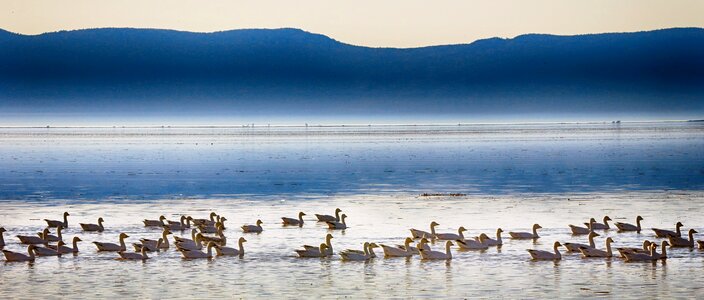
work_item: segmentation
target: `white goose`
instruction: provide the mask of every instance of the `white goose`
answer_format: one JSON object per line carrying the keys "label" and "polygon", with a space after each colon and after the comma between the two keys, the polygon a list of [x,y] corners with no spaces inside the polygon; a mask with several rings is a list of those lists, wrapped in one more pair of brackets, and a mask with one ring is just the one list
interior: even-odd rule
{"label": "white goose", "polygon": [[439,251],[425,250],[424,247],[420,247],[420,255],[423,260],[452,260],[451,247],[454,245],[452,241],[447,241],[445,247],[446,245],[446,250],[444,253]]}
{"label": "white goose", "polygon": [[339,208],[336,208],[335,211],[335,216],[327,215],[315,214],[315,215],[318,220],[318,222],[339,222],[340,220],[340,212],[343,211]]}
{"label": "white goose", "polygon": [[501,234],[504,231],[500,228],[498,228],[496,232],[496,239],[492,239],[488,237],[489,236],[483,233],[478,237],[479,242],[488,246],[500,246],[503,244]]}
{"label": "white goose", "polygon": [[592,257],[596,257],[609,258],[613,256],[611,245],[612,242],[613,244],[613,239],[610,237],[608,237],[605,242],[606,244],[606,251],[594,248],[581,248],[580,251],[582,253],[582,257],[585,258]]}
{"label": "white goose", "polygon": [[225,247],[214,244],[217,256],[239,256],[241,259],[244,255],[244,248],[243,244],[247,241],[244,237],[240,237],[238,241],[238,249],[233,248],[229,247]]}
{"label": "white goose", "polygon": [[119,260],[144,260],[149,259],[146,252],[147,252],[147,248],[146,247],[142,247],[139,251],[139,253],[135,252],[130,252],[130,253],[123,251],[119,251],[118,254],[120,256]]}
{"label": "white goose", "polygon": [[190,250],[192,251],[185,250],[181,250],[182,257],[185,259],[209,259],[213,257],[212,252],[212,248],[216,246],[214,242],[209,242],[207,245],[207,252],[203,252],[199,250]]}
{"label": "white goose", "polygon": [[[333,238],[332,234],[327,234],[325,240],[325,244],[326,246],[325,251],[322,256],[332,256],[334,251],[331,243],[331,239]],[[316,247],[308,245],[304,245],[303,248],[307,251],[316,252],[314,251],[319,251],[319,247]]]}
{"label": "white goose", "polygon": [[366,261],[376,257],[375,253],[374,253],[373,249],[379,247],[376,243],[365,242],[363,247],[365,251],[361,251],[349,249],[340,252],[340,255],[343,261]]}
{"label": "white goose", "polygon": [[144,238],[140,239],[140,241],[142,245],[146,245],[148,250],[155,249],[169,249],[169,246],[170,242],[167,236],[173,233],[166,227],[165,226],[162,232],[162,238],[161,236],[162,243],[158,243],[159,239],[156,240],[152,239],[148,239]]}
{"label": "white goose", "polygon": [[528,232],[509,232],[509,236],[510,235],[512,239],[535,239],[539,238],[539,236],[537,232],[537,230],[543,228],[538,224],[534,224],[532,228],[532,233]]}
{"label": "white goose", "polygon": [[650,248],[651,242],[647,240],[644,240],[642,247],[643,248],[631,247],[622,247],[616,248],[617,250],[620,254],[622,258],[625,258],[625,253],[641,253],[646,254],[650,253]]}
{"label": "white goose", "polygon": [[146,219],[142,221],[144,223],[145,227],[162,227],[165,225],[164,222],[166,219],[166,217],[162,215],[161,215],[158,220],[152,220]]}
{"label": "white goose", "polygon": [[562,257],[558,249],[558,247],[562,246],[559,242],[555,242],[553,248],[554,252],[545,251],[543,250],[539,250],[527,249],[533,261],[534,260],[561,260]]}
{"label": "white goose", "polygon": [[65,246],[65,242],[61,241],[55,246],[51,245],[48,245],[47,247],[58,251],[64,254],[72,253],[77,254],[79,251],[78,246],[78,242],[83,241],[78,237],[77,236],[73,238],[72,243],[72,247]]}
{"label": "white goose", "polygon": [[103,218],[99,216],[98,221],[97,219],[98,224],[92,224],[80,223],[78,224],[82,227],[83,231],[90,232],[103,232],[104,230],[103,222],[104,222]]}
{"label": "white goose", "polygon": [[579,243],[563,243],[563,246],[566,248],[567,252],[580,252],[581,247],[582,248],[590,248],[594,249],[595,247],[594,237],[601,236],[595,232],[591,232],[588,237],[588,241],[590,243],[587,245]]}
{"label": "white goose", "polygon": [[48,226],[49,227],[53,228],[58,227],[68,228],[68,221],[67,217],[71,215],[67,212],[64,212],[63,215],[63,221],[56,220],[44,219]]}
{"label": "white goose", "polygon": [[674,231],[662,229],[655,228],[651,228],[654,232],[656,235],[656,237],[665,238],[669,236],[672,236],[681,237],[681,227],[683,227],[683,225],[681,222],[677,222],[676,225],[676,230]]}
{"label": "white goose", "polygon": [[404,242],[404,245],[399,245],[395,247],[393,246],[389,246],[382,244],[381,245],[385,257],[389,258],[390,257],[409,257],[415,254],[417,254],[420,252],[414,247],[410,246],[414,239],[407,237]]}
{"label": "white goose", "polygon": [[155,245],[150,243],[145,244],[143,243],[133,243],[133,246],[136,252],[140,252],[144,249],[145,251],[150,252],[160,251],[161,248],[160,248],[163,243],[164,243],[163,238],[159,238],[156,244]]}
{"label": "white goose", "polygon": [[464,240],[465,238],[463,232],[468,230],[467,229],[463,227],[459,227],[458,232],[458,234],[450,233],[437,233],[435,234],[435,238],[439,240]]}
{"label": "white goose", "polygon": [[640,216],[637,216],[636,221],[637,225],[633,225],[628,223],[615,222],[614,224],[618,229],[618,231],[623,232],[631,231],[635,231],[640,234],[641,228],[641,224],[640,222],[644,219]]}
{"label": "white goose", "polygon": [[6,229],[4,227],[0,227],[0,249],[4,248],[5,244],[4,237],[4,232],[6,232]]}
{"label": "white goose", "polygon": [[694,233],[698,233],[695,229],[690,229],[688,233],[689,239],[685,239],[681,237],[672,236],[668,236],[668,239],[671,247],[686,247],[693,248],[694,246]]}
{"label": "white goose", "polygon": [[119,244],[99,242],[93,242],[96,246],[98,251],[110,251],[114,252],[121,251],[126,251],[126,248],[124,240],[125,239],[129,237],[128,235],[124,233],[120,233],[119,238]]}
{"label": "white goose", "polygon": [[294,251],[302,258],[319,258],[326,257],[327,247],[326,243],[321,243],[318,249],[313,248],[309,248],[297,250]]}
{"label": "white goose", "polygon": [[[610,224],[609,226],[608,221],[612,221],[612,220],[609,216],[605,216],[603,219],[603,223],[599,223],[595,221],[592,223],[591,228],[593,230],[609,230],[610,228]],[[584,223],[585,226],[589,226],[589,223]]]}
{"label": "white goose", "polygon": [[298,219],[285,217],[281,217],[283,226],[297,226],[302,227],[304,223],[303,218],[306,214],[303,212],[299,212],[298,217]]}
{"label": "white goose", "polygon": [[582,227],[570,224],[569,226],[573,235],[581,235],[588,234],[592,231],[591,229],[591,225],[597,222],[595,220],[594,218],[591,218],[589,224],[588,223],[587,227]]}
{"label": "white goose", "polygon": [[331,222],[326,222],[330,230],[331,229],[336,229],[338,230],[343,229],[347,229],[347,226],[345,220],[347,216],[346,214],[342,214],[341,217],[341,221],[339,222],[335,221]]}
{"label": "white goose", "polygon": [[260,225],[264,223],[260,220],[256,220],[256,225],[244,225],[241,227],[244,233],[261,233],[263,230],[262,226]]}
{"label": "white goose", "polygon": [[488,249],[488,245],[485,244],[480,241],[474,240],[456,240],[457,244],[458,245],[460,249],[467,250],[483,250]]}
{"label": "white goose", "polygon": [[434,238],[435,234],[435,227],[439,225],[437,222],[433,221],[430,224],[430,232],[428,232],[416,229],[410,229],[411,234],[412,238],[416,239],[423,238]]}
{"label": "white goose", "polygon": [[22,253],[15,252],[7,250],[2,250],[3,253],[7,262],[20,262],[27,261],[31,262],[35,260],[34,248],[37,247],[34,245],[29,245],[27,250],[29,255],[26,255]]}

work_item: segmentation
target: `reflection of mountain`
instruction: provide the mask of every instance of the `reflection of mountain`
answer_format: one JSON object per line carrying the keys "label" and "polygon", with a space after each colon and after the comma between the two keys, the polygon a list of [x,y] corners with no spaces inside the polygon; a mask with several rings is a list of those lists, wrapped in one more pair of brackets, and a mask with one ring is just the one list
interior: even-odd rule
{"label": "reflection of mountain", "polygon": [[127,111],[162,108],[174,112],[192,112],[227,111],[313,114],[318,112],[373,113],[400,112],[414,113],[531,112],[667,111],[704,112],[704,29],[684,28],[634,33],[599,34],[575,36],[525,35],[510,39],[486,39],[469,44],[403,49],[361,47],[344,44],[323,36],[294,29],[264,30],[238,30],[207,34],[159,30],[125,29],[94,29],[26,36],[0,31],[0,109],[17,112],[43,110],[99,111],[108,108]]}

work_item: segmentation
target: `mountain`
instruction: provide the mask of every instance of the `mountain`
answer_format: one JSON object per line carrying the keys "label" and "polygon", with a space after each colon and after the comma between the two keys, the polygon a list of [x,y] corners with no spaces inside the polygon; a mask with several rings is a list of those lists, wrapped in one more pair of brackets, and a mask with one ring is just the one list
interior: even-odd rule
{"label": "mountain", "polygon": [[324,36],[295,29],[252,29],[205,33],[144,29],[107,28],[57,32],[30,36],[0,30],[0,111],[22,114],[63,112],[116,114],[135,112],[161,114],[298,114],[302,115],[331,114],[561,114],[604,113],[683,114],[701,117],[704,112],[704,28],[676,28],[644,32],[595,34],[571,36],[529,34],[510,39],[491,38],[467,44],[436,46],[406,49],[361,47],[342,43]]}

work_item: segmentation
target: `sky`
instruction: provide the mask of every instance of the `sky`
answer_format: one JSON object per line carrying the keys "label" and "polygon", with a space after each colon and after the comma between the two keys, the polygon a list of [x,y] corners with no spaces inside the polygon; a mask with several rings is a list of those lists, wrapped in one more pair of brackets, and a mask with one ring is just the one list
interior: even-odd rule
{"label": "sky", "polygon": [[482,38],[497,37],[509,38],[528,33],[542,33],[566,35],[611,32],[628,32],[677,27],[704,27],[704,1],[602,0],[579,1],[571,0],[508,1],[504,0],[452,0],[438,1],[416,0],[367,0],[345,1],[315,0],[282,1],[260,0],[255,1],[221,0],[202,1],[180,0],[157,1],[137,0],[106,1],[98,0],[54,0],[50,1],[24,0],[2,0],[0,4],[0,28],[23,34],[37,34],[62,30],[109,27],[157,28],[202,32],[208,32],[247,28],[275,28],[292,27],[326,35],[343,42],[358,45],[377,47],[414,47],[432,45],[468,43]]}

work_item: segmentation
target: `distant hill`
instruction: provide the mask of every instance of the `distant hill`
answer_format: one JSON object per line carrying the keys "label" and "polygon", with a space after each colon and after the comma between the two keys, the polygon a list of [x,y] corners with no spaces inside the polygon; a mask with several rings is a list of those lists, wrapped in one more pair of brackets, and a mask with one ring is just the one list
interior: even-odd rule
{"label": "distant hill", "polygon": [[514,113],[548,113],[569,114],[636,111],[656,114],[660,112],[700,114],[704,111],[704,28],[680,28],[631,33],[615,33],[568,36],[529,34],[510,39],[493,38],[466,44],[405,49],[360,47],[339,42],[325,36],[294,29],[265,30],[261,29],[236,30],[212,33],[196,33],[165,30],[116,28],[67,31],[28,36],[0,30],[0,111],[19,113],[70,111],[75,112],[108,112],[153,111],[186,114],[194,113],[351,114]]}

